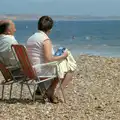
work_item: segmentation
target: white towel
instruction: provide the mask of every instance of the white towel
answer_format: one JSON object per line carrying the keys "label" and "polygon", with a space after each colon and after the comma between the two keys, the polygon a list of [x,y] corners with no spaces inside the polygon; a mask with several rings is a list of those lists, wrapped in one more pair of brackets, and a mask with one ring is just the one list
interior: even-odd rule
{"label": "white towel", "polygon": [[57,65],[58,75],[59,78],[64,78],[64,75],[69,71],[75,71],[75,70],[77,66],[76,62],[73,57],[70,51],[69,50],[65,50],[68,52],[68,55],[66,59],[62,61]]}

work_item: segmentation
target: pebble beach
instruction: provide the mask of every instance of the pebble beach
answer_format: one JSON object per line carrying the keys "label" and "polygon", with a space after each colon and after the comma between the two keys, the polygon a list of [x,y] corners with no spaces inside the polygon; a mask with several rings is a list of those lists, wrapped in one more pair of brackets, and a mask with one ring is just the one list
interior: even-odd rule
{"label": "pebble beach", "polygon": [[[72,81],[65,90],[66,102],[67,103],[62,103],[54,104],[47,102],[44,104],[40,102],[42,101],[37,101],[33,103],[30,97],[28,90],[26,86],[24,86],[22,100],[19,100],[20,86],[19,84],[14,84],[13,89],[12,95],[12,99],[10,101],[9,98],[9,86],[5,86],[4,100],[0,100],[0,120],[120,120],[120,58],[105,57],[88,55],[81,55],[77,57],[76,56],[77,66],[78,66],[74,74],[73,80]],[[4,80],[1,74],[0,75],[0,80]],[[59,97],[61,97],[62,100],[62,98],[61,93]],[[0,91],[1,91],[1,85],[0,87]],[[0,92],[0,97],[1,97],[1,93]]]}

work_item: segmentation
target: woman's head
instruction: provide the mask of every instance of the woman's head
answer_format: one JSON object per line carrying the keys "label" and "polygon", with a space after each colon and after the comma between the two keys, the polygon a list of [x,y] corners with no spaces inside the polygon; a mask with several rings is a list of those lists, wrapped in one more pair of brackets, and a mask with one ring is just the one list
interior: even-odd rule
{"label": "woman's head", "polygon": [[48,16],[43,16],[39,19],[38,24],[38,30],[40,30],[44,32],[48,32],[52,29],[53,25],[53,21],[52,18],[51,18]]}

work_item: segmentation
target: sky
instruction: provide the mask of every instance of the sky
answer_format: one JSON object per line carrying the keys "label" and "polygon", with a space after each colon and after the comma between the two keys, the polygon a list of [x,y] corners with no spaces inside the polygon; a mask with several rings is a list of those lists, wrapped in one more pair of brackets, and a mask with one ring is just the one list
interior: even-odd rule
{"label": "sky", "polygon": [[101,16],[120,16],[120,0],[0,0],[0,14],[32,14],[49,15],[84,15]]}

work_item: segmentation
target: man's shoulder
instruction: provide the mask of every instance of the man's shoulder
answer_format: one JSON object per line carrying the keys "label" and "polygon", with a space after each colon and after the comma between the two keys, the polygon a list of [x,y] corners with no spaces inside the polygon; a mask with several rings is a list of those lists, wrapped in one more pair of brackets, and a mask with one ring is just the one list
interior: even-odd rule
{"label": "man's shoulder", "polygon": [[13,43],[17,44],[18,43],[16,39],[15,40],[14,36],[8,35],[3,35],[5,36],[1,36],[0,40],[1,38],[1,40],[7,42],[5,43],[9,43],[13,44]]}

